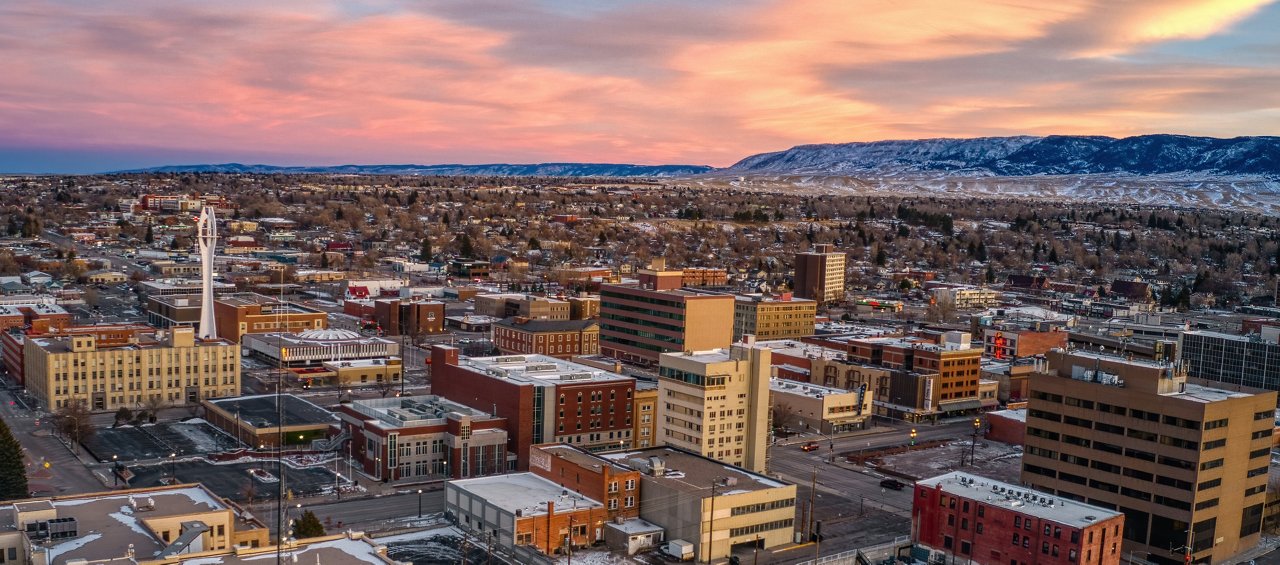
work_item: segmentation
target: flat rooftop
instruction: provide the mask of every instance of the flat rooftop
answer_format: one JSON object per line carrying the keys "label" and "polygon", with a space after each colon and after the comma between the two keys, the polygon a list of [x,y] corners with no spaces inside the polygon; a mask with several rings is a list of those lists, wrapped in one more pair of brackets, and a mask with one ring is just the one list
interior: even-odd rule
{"label": "flat rooftop", "polygon": [[546,515],[548,501],[553,502],[557,513],[575,509],[601,508],[603,504],[595,500],[567,490],[555,483],[529,472],[451,481],[448,485],[468,492],[509,513],[520,512],[523,517]]}
{"label": "flat rooftop", "polygon": [[1182,332],[1183,335],[1191,335],[1208,337],[1243,342],[1253,342],[1271,345],[1279,345],[1274,342],[1268,341],[1256,335],[1252,336],[1248,336],[1205,330],[1194,330]]}
{"label": "flat rooftop", "polygon": [[[131,545],[140,558],[149,558],[169,545],[152,534],[142,521],[173,516],[181,516],[229,509],[226,504],[200,485],[180,485],[115,494],[102,494],[76,495],[13,504],[3,507],[8,518],[0,527],[0,531],[16,531],[16,509],[37,510],[51,506],[56,509],[58,518],[76,518],[78,535],[73,538],[54,540],[35,546],[47,548],[50,564],[62,564],[75,559],[97,560],[110,556],[124,556]],[[134,509],[130,499],[140,506],[152,503],[155,508],[147,510]],[[238,527],[247,527],[243,522],[238,522]]]}
{"label": "flat rooftop", "polygon": [[536,447],[554,457],[560,457],[583,468],[592,468],[607,465],[619,471],[630,471],[631,469],[608,459],[581,450],[572,446],[563,444],[545,444]]}
{"label": "flat rooftop", "polygon": [[[238,413],[241,421],[259,427],[275,427],[279,425],[276,395],[272,394],[206,400],[233,416]],[[284,426],[303,425],[327,425],[337,421],[337,417],[327,410],[299,397],[287,394],[280,396],[283,409]]]}
{"label": "flat rooftop", "polygon": [[359,400],[351,402],[349,407],[357,413],[371,418],[375,418],[392,427],[403,427],[428,424],[433,421],[442,421],[451,413],[467,415],[479,420],[492,419],[489,413],[460,404],[435,395],[416,395],[412,396]]}
{"label": "flat rooftop", "polygon": [[919,486],[932,489],[939,488],[944,492],[963,498],[982,502],[987,505],[1005,508],[1027,515],[1077,528],[1084,528],[1101,521],[1123,515],[1119,512],[1050,495],[1023,487],[961,472],[954,472],[916,482]]}
{"label": "flat rooftop", "polygon": [[241,307],[258,306],[262,307],[264,312],[287,314],[302,313],[321,313],[321,311],[290,302],[282,301],[272,297],[252,293],[246,294],[223,295],[214,301],[234,307]]}
{"label": "flat rooftop", "polygon": [[817,399],[820,399],[826,396],[850,394],[854,394],[854,392],[849,390],[786,379],[772,378],[770,381],[770,389],[773,391],[796,395],[802,395]]}
{"label": "flat rooftop", "polygon": [[[600,456],[635,470],[641,471],[645,479],[657,482],[665,486],[703,498],[711,496],[711,485],[715,480],[728,478],[737,484],[723,486],[717,489],[717,495],[733,494],[793,486],[789,483],[752,472],[689,452],[664,446],[644,449],[602,454]],[[664,476],[656,477],[649,473],[653,456],[662,459],[665,469]]]}
{"label": "flat rooftop", "polygon": [[807,343],[792,339],[784,339],[780,340],[757,341],[756,345],[771,349],[774,353],[802,358],[827,358],[831,359],[842,358],[846,355],[844,350],[813,344]]}
{"label": "flat rooftop", "polygon": [[530,354],[472,358],[465,357],[460,360],[460,365],[474,371],[517,382],[539,385],[581,382],[630,381],[634,378],[593,367],[544,355]]}
{"label": "flat rooftop", "polygon": [[[97,344],[97,351],[137,350],[160,349],[169,348],[167,340],[155,332],[147,333],[140,332],[137,336],[137,343],[105,345]],[[72,352],[71,340],[76,337],[83,336],[85,332],[65,333],[57,335],[48,334],[37,337],[28,336],[29,340],[47,352],[55,354]],[[205,340],[195,339],[193,344],[197,347],[226,347],[235,346],[233,342],[222,339]]]}
{"label": "flat rooftop", "polygon": [[503,319],[493,324],[497,326],[534,333],[545,332],[558,332],[581,331],[594,326],[598,326],[598,320],[550,320],[532,319],[524,321],[517,321],[515,317]]}
{"label": "flat rooftop", "polygon": [[0,316],[24,316],[23,309],[28,309],[38,315],[55,315],[68,313],[61,305],[51,304],[33,303],[35,304],[22,304],[0,305]]}

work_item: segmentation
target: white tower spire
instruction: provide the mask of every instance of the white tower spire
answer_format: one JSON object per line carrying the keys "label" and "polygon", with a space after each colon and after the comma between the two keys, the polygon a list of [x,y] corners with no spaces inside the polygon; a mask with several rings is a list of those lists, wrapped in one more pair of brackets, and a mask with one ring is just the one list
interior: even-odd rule
{"label": "white tower spire", "polygon": [[200,254],[202,282],[201,289],[201,307],[198,338],[206,340],[217,339],[217,331],[214,312],[213,274],[214,262],[214,254],[217,240],[215,215],[213,207],[206,204],[203,208],[197,224],[197,241]]}

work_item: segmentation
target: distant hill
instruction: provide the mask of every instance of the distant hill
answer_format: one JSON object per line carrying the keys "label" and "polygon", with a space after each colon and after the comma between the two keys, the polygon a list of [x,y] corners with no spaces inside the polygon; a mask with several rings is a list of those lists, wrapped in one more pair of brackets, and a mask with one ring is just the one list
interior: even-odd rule
{"label": "distant hill", "polygon": [[1161,134],[1119,138],[1099,136],[997,137],[962,139],[935,139],[804,145],[781,151],[750,156],[719,172],[750,174],[755,173],[840,175],[926,172],[950,172],[967,175],[996,175],[1007,176],[1124,173],[1140,175],[1192,173],[1215,176],[1239,175],[1280,177],[1280,137],[1241,137],[1226,139]]}
{"label": "distant hill", "polygon": [[588,177],[672,177],[693,175],[712,171],[712,167],[693,165],[646,165],[575,163],[499,164],[466,165],[458,164],[424,165],[353,165],[285,167],[266,165],[247,165],[236,163],[221,164],[178,165],[119,171],[114,173],[186,173],[191,172],[210,173],[279,174],[351,174],[376,175],[533,176]]}

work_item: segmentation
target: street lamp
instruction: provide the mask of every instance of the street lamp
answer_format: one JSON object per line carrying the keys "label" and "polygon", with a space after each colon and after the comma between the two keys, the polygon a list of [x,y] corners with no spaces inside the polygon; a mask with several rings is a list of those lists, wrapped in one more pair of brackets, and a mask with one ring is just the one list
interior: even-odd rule
{"label": "street lamp", "polygon": [[422,499],[423,489],[417,489],[418,499],[418,518],[422,518]]}
{"label": "street lamp", "polygon": [[908,451],[916,444],[917,431],[914,427],[910,431],[910,442]]}
{"label": "street lamp", "polygon": [[113,464],[112,466],[113,480],[113,484],[118,487],[119,481],[119,470],[118,455],[113,454],[112,459]]}
{"label": "street lamp", "polygon": [[174,483],[177,484],[176,471],[176,452],[172,452],[169,457],[171,464],[171,477]]}

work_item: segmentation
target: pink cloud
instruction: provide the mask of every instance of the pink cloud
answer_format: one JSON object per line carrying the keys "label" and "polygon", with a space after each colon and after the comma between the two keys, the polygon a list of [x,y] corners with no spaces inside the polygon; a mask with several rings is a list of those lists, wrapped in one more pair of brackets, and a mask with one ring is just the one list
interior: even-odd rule
{"label": "pink cloud", "polygon": [[[7,62],[0,85],[0,143],[98,147],[126,146],[299,155],[310,162],[591,161],[730,163],[747,154],[805,143],[944,135],[1176,132],[1229,135],[1275,131],[1277,69],[1236,67],[1228,61],[1150,62],[1137,57],[1146,45],[1225,34],[1267,4],[1261,1],[1128,3],[1123,10],[1083,0],[1055,3],[934,0],[850,3],[831,0],[671,3],[663,10],[635,3],[575,16],[537,8],[533,3],[490,0],[509,12],[485,11],[455,3],[352,14],[341,4],[155,2],[128,6],[27,1],[0,6],[0,58]],[[1253,85],[1271,87],[1224,100],[1215,93]]]}

